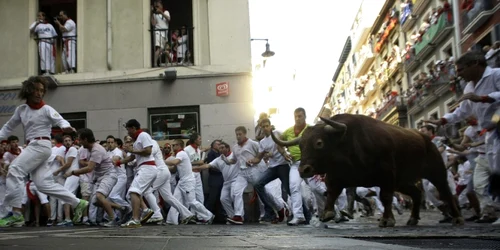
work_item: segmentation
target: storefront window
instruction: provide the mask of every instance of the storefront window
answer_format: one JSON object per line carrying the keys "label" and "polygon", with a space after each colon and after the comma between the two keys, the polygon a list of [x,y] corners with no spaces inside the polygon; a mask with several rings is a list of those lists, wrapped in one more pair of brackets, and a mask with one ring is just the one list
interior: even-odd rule
{"label": "storefront window", "polygon": [[199,117],[198,112],[177,112],[175,113],[155,114],[151,114],[150,117],[151,130],[153,139],[158,140],[186,139],[188,138],[191,133],[199,131],[198,126],[199,121]]}

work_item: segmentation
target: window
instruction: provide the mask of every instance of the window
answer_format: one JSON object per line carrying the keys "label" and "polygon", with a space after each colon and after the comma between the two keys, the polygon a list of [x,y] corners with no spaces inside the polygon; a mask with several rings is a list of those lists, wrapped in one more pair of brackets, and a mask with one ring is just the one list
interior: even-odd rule
{"label": "window", "polygon": [[455,97],[453,97],[445,101],[445,113],[449,113],[453,111],[454,110],[453,106],[456,106],[455,103],[456,105],[455,101],[456,103]]}
{"label": "window", "polygon": [[453,38],[452,38],[444,45],[442,50],[441,51],[441,59],[444,60],[445,60],[453,56],[453,48],[454,44],[453,42]]}
{"label": "window", "polygon": [[434,109],[427,113],[429,114],[428,118],[434,120],[438,120],[440,117],[439,107],[437,107]]}
{"label": "window", "polygon": [[[192,1],[174,1],[160,0],[163,4],[163,8],[169,12],[171,19],[168,25],[168,29],[155,29],[151,23],[151,28],[152,62],[153,67],[162,66],[187,66],[192,65],[194,61],[193,56],[193,28]],[[163,52],[157,55],[155,46],[161,46],[169,52]],[[151,0],[151,5],[152,7],[157,0]],[[172,37],[177,37],[176,39],[172,39]]]}
{"label": "window", "polygon": [[199,106],[188,106],[186,107],[155,108],[149,110],[149,126],[151,129],[153,139],[158,140],[187,139],[192,132],[199,132]]}
{"label": "window", "polygon": [[[69,113],[59,114],[70,123],[70,125],[78,131],[80,129],[85,128],[87,127],[86,122],[86,112],[80,112],[76,113]],[[61,129],[57,127],[53,127],[52,130],[52,135],[60,134],[64,134],[63,133]]]}
{"label": "window", "polygon": [[[38,60],[38,69],[40,75],[44,71],[49,71],[52,73],[61,73],[66,71],[62,59],[63,47],[69,44],[74,44],[72,43],[63,43],[62,32],[55,23],[55,19],[59,17],[59,12],[63,10],[66,11],[68,17],[76,23],[77,21],[77,5],[76,0],[38,0],[39,5],[38,8],[40,12],[44,12],[46,15],[46,21],[53,26],[57,33],[57,37],[51,38],[47,41],[57,44],[52,52],[52,48],[48,47],[37,53],[40,56],[51,58],[46,60],[47,61],[46,65],[41,65],[40,60]],[[76,70],[76,62],[77,58],[76,47],[76,43],[71,47],[75,53],[72,53],[73,59],[71,56],[67,57],[67,61],[71,64],[70,66]],[[76,34],[75,36],[66,36],[71,40],[77,40]],[[48,39],[41,39],[35,38],[38,43]],[[54,60],[54,69],[49,65],[52,60]],[[59,22],[64,25],[64,22],[59,18]],[[36,17],[30,17],[31,20]],[[68,72],[72,69],[68,68]]]}

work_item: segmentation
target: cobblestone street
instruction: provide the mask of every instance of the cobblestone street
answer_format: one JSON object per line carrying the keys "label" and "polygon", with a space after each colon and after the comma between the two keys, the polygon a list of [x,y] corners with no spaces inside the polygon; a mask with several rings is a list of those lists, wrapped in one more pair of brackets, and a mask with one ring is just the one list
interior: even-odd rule
{"label": "cobblestone street", "polygon": [[[58,228],[10,228],[0,230],[0,249],[108,249],[239,249],[243,248],[256,249],[452,249],[500,249],[500,227],[494,227],[488,224],[467,223],[462,227],[454,227],[449,224],[438,224],[437,220],[441,218],[440,213],[433,211],[424,211],[419,226],[415,227],[403,226],[409,215],[408,211],[402,216],[397,216],[397,226],[393,228],[378,228],[376,218],[358,218],[343,224],[328,223],[328,228],[322,227],[305,226],[291,227],[283,224],[278,225],[249,224],[242,226],[220,225],[203,226],[199,225],[175,226],[146,226],[139,229],[104,228],[90,227]],[[465,217],[469,215],[467,210]]]}

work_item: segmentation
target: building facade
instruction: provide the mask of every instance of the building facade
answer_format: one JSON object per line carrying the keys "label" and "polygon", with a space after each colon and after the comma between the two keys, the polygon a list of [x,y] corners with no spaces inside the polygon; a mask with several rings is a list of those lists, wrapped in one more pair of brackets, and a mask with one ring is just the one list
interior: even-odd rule
{"label": "building facade", "polygon": [[318,116],[322,116],[331,109],[331,114],[346,113],[367,115],[396,125],[406,126],[406,108],[400,94],[407,88],[407,83],[402,70],[401,53],[404,42],[404,38],[401,34],[399,27],[400,17],[400,4],[393,0],[388,1],[363,1],[351,30],[351,36],[348,38],[340,59],[338,68],[333,78],[334,83],[328,94],[323,109]]}
{"label": "building facade", "polygon": [[[252,90],[249,14],[248,1],[217,0],[163,1],[165,9],[169,11],[171,18],[168,30],[160,30],[166,34],[165,52],[175,43],[174,34],[178,29],[184,39],[183,52],[176,55],[188,60],[173,62],[163,58],[159,67],[153,63],[156,31],[151,24],[152,0],[28,0],[24,1],[6,0],[0,2],[0,30],[8,39],[0,39],[0,49],[4,59],[0,64],[0,119],[3,124],[7,121],[20,101],[16,97],[22,81],[29,76],[40,74],[38,59],[37,38],[30,36],[29,28],[40,11],[45,11],[50,24],[60,10],[66,10],[70,18],[76,21],[76,74],[60,74],[62,68],[60,56],[61,46],[56,46],[56,75],[46,76],[52,87],[46,95],[46,102],[52,106],[76,128],[87,127],[92,129],[99,140],[110,134],[122,137],[127,133],[122,124],[133,117],[144,127],[150,128],[154,138],[158,140],[185,138],[190,132],[197,131],[203,136],[204,146],[208,146],[207,142],[217,138],[235,142],[234,127],[241,125],[246,126],[253,137],[254,118]],[[15,135],[24,136],[19,127]],[[60,38],[54,38],[55,43],[60,42]]]}

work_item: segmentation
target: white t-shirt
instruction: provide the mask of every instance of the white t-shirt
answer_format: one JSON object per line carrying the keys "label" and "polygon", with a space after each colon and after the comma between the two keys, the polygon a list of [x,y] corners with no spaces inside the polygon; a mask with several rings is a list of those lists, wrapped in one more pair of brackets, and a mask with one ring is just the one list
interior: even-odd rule
{"label": "white t-shirt", "polygon": [[185,151],[180,151],[176,153],[175,159],[180,159],[180,163],[176,166],[178,175],[180,179],[179,182],[184,181],[194,181],[194,178],[192,170],[192,166],[189,158]]}
{"label": "white t-shirt", "polygon": [[447,165],[448,159],[446,148],[446,147],[447,146],[442,143],[443,137],[435,136],[432,140],[432,141],[436,146],[439,150],[440,147],[444,147],[445,149],[441,154],[442,157],[444,162],[445,166]]}
{"label": "white t-shirt", "polygon": [[60,146],[56,146],[52,147],[52,152],[50,157],[49,158],[49,165],[52,172],[53,172],[60,168],[61,166],[60,162],[56,159],[58,155],[59,156],[64,158],[66,153],[66,147],[62,145]]}
{"label": "white t-shirt", "polygon": [[[168,29],[169,27],[169,22],[165,17],[160,14],[156,14],[155,12],[154,17],[154,18],[156,22],[155,29]],[[163,13],[170,18],[170,15],[168,11],[166,9]],[[162,34],[166,34],[166,32],[162,32]]]}
{"label": "white t-shirt", "polygon": [[[222,155],[221,155],[208,164],[210,165],[210,166],[217,169],[222,173],[224,181],[224,183],[229,183],[234,181],[239,174],[240,170],[237,166],[234,166],[226,164],[222,159]],[[234,159],[234,155],[232,152],[227,158],[227,160],[229,160]]]}
{"label": "white t-shirt", "polygon": [[193,146],[189,145],[188,146],[184,148],[184,153],[185,151],[189,158],[191,163],[196,162],[194,161],[199,161],[201,158],[201,152],[199,148],[196,148],[196,150]]}
{"label": "white t-shirt", "polygon": [[67,172],[70,172],[79,168],[79,162],[78,150],[74,147],[70,147],[67,151],[64,158],[66,163],[70,157],[73,157],[73,160],[71,165],[67,170]]}
{"label": "white t-shirt", "polygon": [[16,155],[16,154],[11,153],[10,151],[6,151],[3,156],[3,158],[4,164],[8,165],[9,164],[13,161],[14,161],[15,157],[16,159],[18,155],[23,151],[22,147],[19,147],[20,153]]}
{"label": "white t-shirt", "polygon": [[[468,136],[472,141],[473,142],[484,141],[486,136],[486,133],[480,136],[479,134],[481,133],[482,129],[480,126],[476,125],[477,126],[471,126],[467,127],[465,131],[464,130],[464,135]],[[483,145],[471,148],[471,151],[474,152],[481,153],[485,153],[486,151],[484,143]]]}
{"label": "white t-shirt", "polygon": [[259,153],[265,152],[271,154],[271,157],[269,159],[269,167],[271,168],[280,165],[287,164],[287,162],[285,158],[278,151],[276,143],[273,141],[271,136],[265,136],[259,143]]}
{"label": "white t-shirt", "polygon": [[[152,147],[153,145],[153,141],[150,135],[144,132],[141,132],[135,141],[133,145],[134,150],[142,150],[148,147]],[[137,167],[140,167],[144,162],[153,161],[155,160],[153,154],[151,154],[147,156],[141,156],[137,154],[135,154],[136,164]]]}
{"label": "white t-shirt", "polygon": [[153,144],[152,153],[151,153],[154,157],[156,166],[159,167],[165,167],[166,165],[163,159],[163,155],[159,145],[157,142],[158,141],[153,140]]}
{"label": "white t-shirt", "polygon": [[[78,154],[79,160],[83,160],[88,161],[89,159],[90,152],[85,148],[83,146],[78,149]],[[82,181],[89,182],[93,180],[94,171],[92,171],[90,172],[79,176]],[[80,168],[83,168],[85,166],[80,166]]]}
{"label": "white t-shirt", "polygon": [[68,30],[67,32],[63,32],[62,35],[64,37],[72,37],[72,39],[76,39],[76,24],[73,20],[69,19],[65,22],[64,26],[66,30]]}
{"label": "white t-shirt", "polygon": [[457,185],[467,185],[472,177],[472,173],[466,173],[466,172],[471,170],[470,163],[471,162],[467,161],[462,164],[459,165],[458,168],[459,179]]}
{"label": "white t-shirt", "polygon": [[241,168],[242,169],[246,169],[247,167],[246,162],[254,158],[258,155],[259,149],[259,143],[251,139],[249,139],[242,145],[236,144],[232,147],[233,149],[234,156],[237,161],[236,166]]}
{"label": "white t-shirt", "polygon": [[115,169],[114,165],[112,161],[112,154],[109,154],[104,148],[104,147],[97,143],[94,143],[92,148],[90,154],[89,162],[94,162],[95,164],[94,172],[95,176],[94,177],[98,179],[99,178],[107,174],[113,174],[115,173]]}
{"label": "white t-shirt", "polygon": [[[118,157],[121,161],[124,157],[124,155],[122,150],[117,147],[115,149],[110,152],[113,158],[114,156]],[[119,174],[126,175],[126,171],[125,166],[124,164],[119,165],[121,166],[116,166],[116,170],[117,174]]]}
{"label": "white t-shirt", "polygon": [[[40,23],[35,27],[34,31],[38,36],[38,38],[52,38],[57,36],[57,33],[54,28],[50,23]],[[31,30],[34,26],[35,26],[37,22],[33,22],[30,27]]]}

